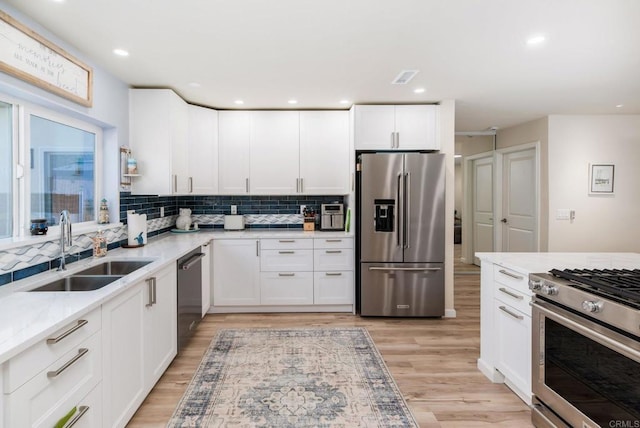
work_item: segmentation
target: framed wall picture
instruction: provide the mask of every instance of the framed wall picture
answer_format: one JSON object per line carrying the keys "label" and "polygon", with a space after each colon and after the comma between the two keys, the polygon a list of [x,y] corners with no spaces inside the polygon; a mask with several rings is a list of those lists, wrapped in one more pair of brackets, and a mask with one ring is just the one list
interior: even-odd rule
{"label": "framed wall picture", "polygon": [[590,175],[589,194],[614,194],[614,176],[615,166],[612,164],[590,164]]}
{"label": "framed wall picture", "polygon": [[91,107],[93,100],[93,69],[61,48],[38,34],[0,10],[0,71],[8,74],[87,107]]}

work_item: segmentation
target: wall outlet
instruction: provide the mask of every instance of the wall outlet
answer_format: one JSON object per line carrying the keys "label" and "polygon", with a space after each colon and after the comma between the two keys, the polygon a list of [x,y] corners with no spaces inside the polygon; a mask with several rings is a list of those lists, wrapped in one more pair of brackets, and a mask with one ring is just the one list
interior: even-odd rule
{"label": "wall outlet", "polygon": [[232,215],[236,215],[237,213],[237,205],[231,205],[230,211]]}
{"label": "wall outlet", "polygon": [[160,207],[160,216],[161,218],[165,216],[164,209],[164,207]]}
{"label": "wall outlet", "polygon": [[306,205],[300,205],[300,214],[303,215],[304,213],[304,211],[306,207]]}

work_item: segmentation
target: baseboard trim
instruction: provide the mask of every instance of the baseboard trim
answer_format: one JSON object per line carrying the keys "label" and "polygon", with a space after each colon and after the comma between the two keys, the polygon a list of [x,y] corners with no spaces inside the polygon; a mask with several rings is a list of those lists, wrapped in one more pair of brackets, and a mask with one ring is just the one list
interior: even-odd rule
{"label": "baseboard trim", "polygon": [[444,318],[456,318],[457,314],[455,309],[445,309],[445,313]]}

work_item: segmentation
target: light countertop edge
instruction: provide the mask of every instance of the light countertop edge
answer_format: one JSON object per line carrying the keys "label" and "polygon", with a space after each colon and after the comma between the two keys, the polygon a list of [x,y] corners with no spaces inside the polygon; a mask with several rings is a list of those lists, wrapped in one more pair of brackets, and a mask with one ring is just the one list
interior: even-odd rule
{"label": "light countertop edge", "polygon": [[543,252],[535,253],[479,252],[475,254],[481,261],[495,264],[526,274],[547,272],[552,269],[575,269],[579,268],[594,269],[614,268],[623,269],[635,269],[640,268],[640,254],[636,253],[578,252]]}
{"label": "light countertop edge", "polygon": [[[70,323],[95,309],[129,289],[153,273],[172,263],[195,248],[212,240],[222,239],[315,238],[353,238],[353,234],[339,231],[263,230],[224,231],[204,229],[197,233],[167,233],[151,238],[145,246],[131,249],[120,248],[112,250],[103,258],[88,258],[68,265],[68,270],[64,272],[49,271],[18,281],[0,287],[0,364],[17,355]],[[32,289],[59,278],[68,276],[85,268],[111,260],[133,259],[153,260],[151,263],[98,290],[83,292],[27,292]]]}

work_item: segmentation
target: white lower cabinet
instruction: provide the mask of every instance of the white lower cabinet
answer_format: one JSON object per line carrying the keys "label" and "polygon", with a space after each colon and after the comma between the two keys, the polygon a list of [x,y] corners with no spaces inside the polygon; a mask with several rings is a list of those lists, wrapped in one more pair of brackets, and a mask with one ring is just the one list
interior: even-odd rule
{"label": "white lower cabinet", "polygon": [[508,305],[503,301],[496,299],[494,308],[495,322],[496,358],[495,366],[505,377],[505,382],[521,391],[530,391],[531,353],[525,351],[531,349],[531,317]]}
{"label": "white lower cabinet", "polygon": [[175,357],[177,353],[177,265],[173,263],[156,273],[146,280],[146,298],[144,320],[144,341],[145,391],[150,391]]}
{"label": "white lower cabinet", "polygon": [[260,276],[259,241],[251,239],[228,239],[223,240],[214,240],[214,294],[213,301],[215,306],[229,306],[260,305]]}
{"label": "white lower cabinet", "polygon": [[260,277],[261,297],[261,305],[310,305],[314,303],[314,294],[313,289],[314,285],[313,278],[313,272],[262,272]]}
{"label": "white lower cabinet", "polygon": [[102,316],[104,338],[103,383],[103,427],[124,427],[175,356],[177,351],[177,310],[176,267],[173,263],[154,273],[114,299],[103,305]]}
{"label": "white lower cabinet", "polygon": [[354,296],[354,280],[353,271],[343,271],[339,272],[314,272],[314,303],[317,305],[336,305],[353,304]]}
{"label": "white lower cabinet", "polygon": [[354,301],[354,266],[353,238],[315,238],[314,243],[314,304],[319,305],[351,305]]}
{"label": "white lower cabinet", "polygon": [[212,240],[211,240],[201,246],[201,250],[204,255],[202,259],[202,316],[204,317],[211,305],[212,297],[212,280],[213,276],[212,273],[213,261]]}
{"label": "white lower cabinet", "polygon": [[145,397],[144,325],[146,284],[142,282],[103,305],[103,333],[104,337],[103,350],[103,427],[125,426]]}

